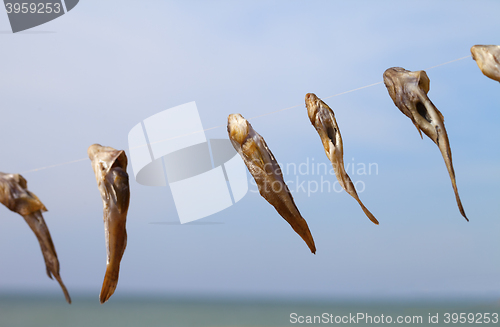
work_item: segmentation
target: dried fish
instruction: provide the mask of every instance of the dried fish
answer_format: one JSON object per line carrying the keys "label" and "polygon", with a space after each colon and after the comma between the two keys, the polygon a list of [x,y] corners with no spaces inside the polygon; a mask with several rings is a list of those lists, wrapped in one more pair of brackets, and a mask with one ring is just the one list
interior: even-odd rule
{"label": "dried fish", "polygon": [[71,298],[60,276],[60,267],[56,251],[47,225],[43,217],[42,212],[47,212],[46,208],[36,195],[31,192],[27,189],[27,182],[20,174],[6,174],[0,172],[0,203],[4,204],[8,209],[21,215],[35,234],[39,242],[46,266],[46,272],[49,278],[55,277],[59,283],[65,296],[67,302],[71,304]]}
{"label": "dried fish", "polygon": [[280,167],[272,154],[263,138],[252,127],[250,123],[239,114],[231,114],[228,118],[228,129],[229,137],[236,151],[240,154],[258,186],[260,194],[266,199],[303,239],[305,241],[312,253],[316,252],[315,244],[307,223],[300,213],[287,186],[284,181]]}
{"label": "dried fish", "polygon": [[468,222],[468,219],[464,211],[458,192],[452,160],[452,154],[447,134],[444,123],[444,117],[427,96],[427,94],[430,89],[430,81],[425,71],[416,71],[412,72],[400,67],[394,67],[386,70],[383,75],[385,84],[392,99],[401,112],[410,118],[422,137],[422,131],[438,146],[444,159],[452,184],[455,194],[457,204],[462,215]]}
{"label": "dried fish", "polygon": [[103,303],[109,299],[116,289],[119,277],[120,263],[127,244],[126,221],[130,198],[129,181],[128,175],[126,171],[127,165],[127,158],[123,150],[116,150],[110,147],[105,147],[95,143],[88,148],[88,153],[96,178],[99,191],[100,191],[103,203],[103,214],[107,254],[107,267],[100,295],[100,302]]}
{"label": "dried fish", "polygon": [[378,225],[378,221],[368,209],[367,209],[359,198],[354,185],[344,168],[343,151],[343,143],[339,128],[332,110],[328,105],[311,92],[305,95],[305,101],[308,114],[310,121],[317,131],[321,139],[326,154],[332,164],[338,181],[344,190],[350,194],[357,201],[368,218],[374,223]]}

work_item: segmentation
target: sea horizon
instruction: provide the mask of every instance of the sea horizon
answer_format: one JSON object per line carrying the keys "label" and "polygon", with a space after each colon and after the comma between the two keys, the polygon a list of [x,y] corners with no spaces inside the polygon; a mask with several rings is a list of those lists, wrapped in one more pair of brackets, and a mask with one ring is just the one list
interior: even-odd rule
{"label": "sea horizon", "polygon": [[[144,295],[130,294],[113,297],[106,303],[100,305],[97,294],[81,293],[72,295],[73,304],[69,305],[65,302],[63,296],[52,293],[18,294],[8,293],[0,294],[0,326],[38,326],[122,326],[173,326],[177,327],[192,326],[228,326],[267,326],[322,325],[342,325],[349,324],[384,325],[397,323],[397,319],[401,320],[400,324],[430,326],[446,326],[451,324],[454,312],[458,320],[461,312],[473,319],[475,325],[479,317],[484,321],[484,313],[489,313],[490,322],[486,325],[497,325],[491,322],[492,314],[500,314],[500,301],[492,297],[470,299],[460,298],[377,299],[373,298],[345,299],[302,299],[295,297],[246,296],[198,295]],[[461,325],[470,324],[466,319]]]}

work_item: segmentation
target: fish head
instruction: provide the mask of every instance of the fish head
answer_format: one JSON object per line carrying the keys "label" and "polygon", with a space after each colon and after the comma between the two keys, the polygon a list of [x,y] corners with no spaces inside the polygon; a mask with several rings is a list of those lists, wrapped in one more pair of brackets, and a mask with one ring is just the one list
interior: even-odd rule
{"label": "fish head", "polygon": [[241,147],[245,141],[249,133],[250,127],[248,121],[240,114],[230,114],[228,117],[228,124],[227,128],[230,139],[233,143],[235,142]]}
{"label": "fish head", "polygon": [[471,47],[470,52],[471,50],[472,59],[476,61],[479,67],[481,68],[484,61],[484,60],[486,49],[484,45],[475,45]]}
{"label": "fish head", "polygon": [[[333,110],[323,101],[314,94],[309,92],[305,97],[306,106],[311,123],[317,131],[322,141],[325,152],[330,161],[342,158],[343,154],[343,149],[342,140],[339,128],[337,124]],[[332,162],[332,164],[336,164]]]}
{"label": "fish head", "polygon": [[316,127],[317,123],[318,116],[331,116],[326,120],[331,120],[331,124],[337,125],[334,116],[335,116],[333,110],[323,101],[313,93],[308,93],[305,97],[306,106],[311,123]]}
{"label": "fish head", "polygon": [[472,58],[475,60],[478,66],[484,75],[492,79],[500,82],[500,45],[474,45],[471,49]]}
{"label": "fish head", "polygon": [[8,174],[0,173],[0,203],[4,204],[7,208],[24,216],[40,210],[41,211],[47,211],[46,208],[36,195],[27,189],[27,181],[21,174]]}
{"label": "fish head", "polygon": [[[441,114],[428,98],[427,95],[430,89],[430,80],[425,71],[409,71],[399,67],[388,68],[384,73],[384,82],[392,99],[401,112],[411,119],[421,136],[421,129],[436,143],[436,137],[433,131],[436,123],[442,123],[443,118]],[[431,137],[429,133],[434,135]]]}
{"label": "fish head", "polygon": [[127,158],[124,150],[117,150],[111,147],[107,146],[102,146],[98,144],[92,144],[88,149],[88,155],[91,161],[92,167],[93,168],[98,185],[105,179],[107,174],[113,169],[120,169],[126,172],[127,164]]}
{"label": "fish head", "polygon": [[125,170],[127,166],[128,162],[127,158],[123,150],[117,150],[111,147],[107,146],[102,146],[98,144],[92,144],[88,149],[88,155],[91,161],[97,161],[101,162],[104,168],[108,170],[114,167],[119,167]]}
{"label": "fish head", "polygon": [[90,160],[91,158],[91,160],[96,157],[99,152],[101,151],[102,147],[100,144],[94,144],[90,146],[89,147],[87,152],[88,154]]}
{"label": "fish head", "polygon": [[305,102],[308,115],[310,119],[314,126],[314,122],[316,115],[316,114],[320,107],[322,101],[313,93],[307,93],[305,97]]}
{"label": "fish head", "polygon": [[412,98],[416,98],[415,93],[419,91],[423,92],[423,94],[427,94],[430,89],[430,80],[424,70],[416,71],[409,71],[401,67],[393,67],[386,70],[383,75],[384,83],[388,90],[390,96],[398,107],[400,106],[396,103],[401,101],[401,97],[406,94]]}

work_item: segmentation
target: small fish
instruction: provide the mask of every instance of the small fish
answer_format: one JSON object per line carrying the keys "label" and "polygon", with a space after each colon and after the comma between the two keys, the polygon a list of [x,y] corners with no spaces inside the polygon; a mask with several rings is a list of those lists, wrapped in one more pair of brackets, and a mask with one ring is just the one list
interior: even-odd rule
{"label": "small fish", "polygon": [[252,176],[253,176],[258,186],[260,194],[266,199],[291,226],[294,230],[305,241],[312,253],[316,252],[315,244],[307,223],[300,213],[295,204],[292,196],[287,186],[284,181],[280,167],[272,154],[263,138],[252,127],[250,123],[239,114],[231,114],[228,118],[228,129],[229,137],[234,147],[243,159]]}
{"label": "small fish", "polygon": [[88,149],[88,155],[91,160],[92,166],[96,177],[98,188],[101,194],[104,209],[103,214],[107,254],[107,267],[100,295],[100,304],[106,302],[114,292],[117,286],[119,275],[120,263],[127,244],[126,221],[130,198],[129,179],[126,169],[127,165],[127,158],[124,151],[115,149],[110,147],[104,147],[98,144],[93,144]]}
{"label": "small fish", "polygon": [[444,117],[427,96],[427,94],[430,89],[430,81],[425,71],[416,71],[412,72],[400,67],[394,67],[386,70],[383,75],[384,82],[392,99],[401,112],[411,119],[413,123],[422,137],[422,131],[438,146],[444,159],[452,184],[455,194],[457,204],[463,217],[468,221],[459,196],[452,161],[452,154],[447,134],[444,123]]}
{"label": "small fish", "polygon": [[47,211],[46,207],[42,203],[35,194],[31,193],[27,188],[27,182],[20,174],[6,174],[0,172],[0,203],[4,204],[8,209],[21,215],[35,234],[39,242],[46,266],[46,272],[49,278],[55,277],[59,283],[65,296],[67,302],[71,305],[71,298],[60,276],[60,267],[55,248],[48,228],[41,213]]}
{"label": "small fish", "polygon": [[343,152],[343,144],[341,134],[332,109],[324,102],[311,92],[305,95],[305,103],[310,121],[317,131],[321,139],[326,154],[333,166],[337,179],[344,190],[350,194],[357,201],[368,218],[374,223],[378,225],[378,221],[368,209],[364,205],[360,199],[353,184],[344,167]]}
{"label": "small fish", "polygon": [[472,58],[474,59],[482,72],[486,76],[496,81],[500,82],[500,45],[474,45],[471,49]]}

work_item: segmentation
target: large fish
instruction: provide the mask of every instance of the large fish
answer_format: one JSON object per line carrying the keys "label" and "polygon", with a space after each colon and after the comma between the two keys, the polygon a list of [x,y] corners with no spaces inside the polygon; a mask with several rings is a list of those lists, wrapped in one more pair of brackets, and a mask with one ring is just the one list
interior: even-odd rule
{"label": "large fish", "polygon": [[315,244],[307,223],[300,213],[295,204],[292,196],[283,178],[280,167],[272,154],[263,138],[253,129],[250,123],[239,114],[231,114],[228,118],[228,129],[229,137],[236,151],[240,154],[251,174],[254,178],[258,186],[260,194],[266,199],[303,239],[305,241],[312,253],[316,252]]}
{"label": "large fish", "polygon": [[88,153],[96,178],[99,191],[100,191],[103,203],[103,214],[107,254],[107,267],[100,295],[100,302],[103,303],[109,299],[116,289],[119,277],[120,263],[127,244],[126,221],[130,198],[129,181],[128,175],[126,171],[127,163],[127,158],[124,151],[115,149],[110,147],[104,147],[98,144],[93,144],[88,149]]}
{"label": "large fish", "polygon": [[333,166],[337,179],[344,190],[350,194],[357,201],[368,218],[374,223],[378,225],[379,223],[372,213],[367,209],[359,198],[353,183],[344,168],[343,151],[343,144],[341,134],[333,112],[331,108],[313,93],[308,93],[305,97],[305,101],[308,114],[310,121],[317,131],[321,139],[326,154]]}
{"label": "large fish", "polygon": [[386,70],[383,75],[384,82],[392,99],[401,112],[411,119],[413,123],[422,137],[422,131],[438,146],[444,159],[452,184],[455,194],[457,204],[462,215],[468,222],[468,219],[464,211],[458,192],[452,160],[452,154],[447,134],[444,123],[444,117],[427,96],[428,91],[430,90],[430,81],[425,71],[416,71],[412,72],[400,67],[394,67]]}
{"label": "large fish", "polygon": [[31,193],[27,188],[27,182],[20,174],[6,174],[0,172],[0,203],[4,204],[9,209],[21,215],[35,234],[39,242],[46,266],[46,272],[49,278],[55,277],[59,283],[65,296],[67,302],[71,304],[71,298],[60,276],[60,267],[55,248],[48,228],[41,213],[47,211],[46,207],[42,203],[35,194]]}
{"label": "large fish", "polygon": [[500,45],[474,45],[471,50],[472,57],[476,62],[483,74],[492,79],[500,82]]}

